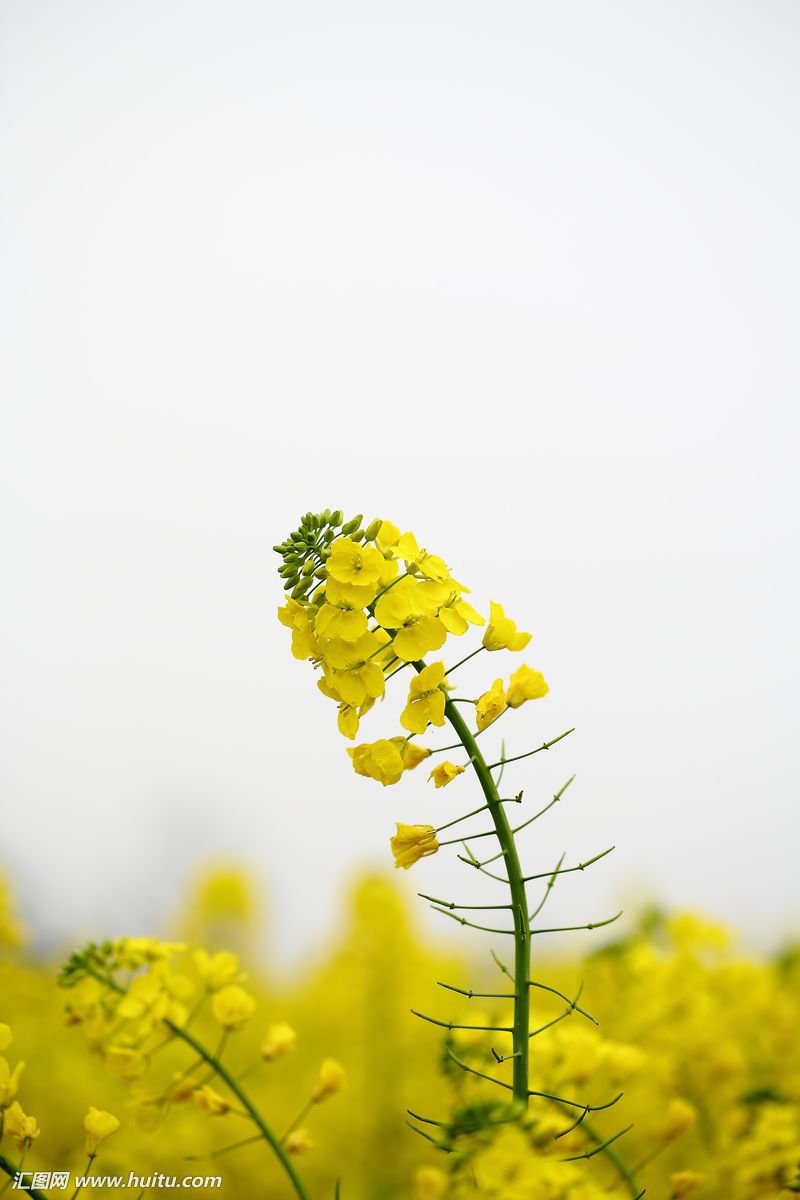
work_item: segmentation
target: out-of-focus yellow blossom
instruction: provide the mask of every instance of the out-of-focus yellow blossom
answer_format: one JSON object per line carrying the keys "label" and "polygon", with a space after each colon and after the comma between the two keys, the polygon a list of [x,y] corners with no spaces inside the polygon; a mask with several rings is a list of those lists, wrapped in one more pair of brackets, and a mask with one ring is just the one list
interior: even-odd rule
{"label": "out-of-focus yellow blossom", "polygon": [[238,985],[229,985],[214,993],[211,1002],[211,1007],[214,1017],[226,1030],[233,1031],[240,1029],[253,1015],[256,1009],[256,1001],[250,994]]}
{"label": "out-of-focus yellow blossom", "polygon": [[85,1151],[87,1155],[94,1156],[100,1144],[119,1130],[121,1126],[119,1119],[108,1111],[98,1109],[91,1105],[83,1123],[86,1135],[85,1144]]}
{"label": "out-of-focus yellow blossom", "polygon": [[0,1023],[0,1052],[6,1050],[12,1042],[12,1032],[10,1027],[4,1023]]}
{"label": "out-of-focus yellow blossom", "polygon": [[10,898],[5,880],[0,877],[0,947],[18,948],[22,944],[23,938],[23,930],[21,924],[14,918]]}
{"label": "out-of-focus yellow blossom", "polygon": [[298,1037],[292,1026],[285,1022],[278,1022],[269,1026],[260,1048],[261,1056],[267,1061],[272,1061],[289,1053],[294,1049]]}
{"label": "out-of-focus yellow blossom", "polygon": [[18,1101],[14,1101],[5,1111],[2,1126],[2,1132],[14,1141],[18,1150],[23,1151],[35,1140],[39,1137],[40,1132],[36,1118],[25,1114]]}
{"label": "out-of-focus yellow blossom", "polygon": [[213,1116],[222,1116],[230,1112],[232,1107],[231,1103],[218,1093],[210,1085],[206,1084],[193,1092],[194,1098],[199,1107]]}
{"label": "out-of-focus yellow blossom", "polygon": [[478,729],[482,730],[494,721],[506,708],[506,695],[502,679],[496,679],[489,690],[481,695],[476,704],[476,720]]}
{"label": "out-of-focus yellow blossom", "polygon": [[691,1170],[682,1170],[673,1173],[670,1178],[671,1192],[671,1200],[681,1200],[695,1190],[703,1185],[704,1179],[703,1175]]}
{"label": "out-of-focus yellow blossom", "polygon": [[143,966],[164,962],[175,955],[183,952],[186,948],[185,944],[164,942],[156,938],[148,937],[125,937],[114,943],[114,951],[119,967],[128,970],[136,970]]}
{"label": "out-of-focus yellow blossom", "polygon": [[443,662],[436,662],[426,667],[412,679],[409,686],[408,701],[400,716],[400,724],[411,733],[422,734],[426,731],[429,723],[438,727],[444,725],[446,696],[443,688],[445,677],[445,667]]}
{"label": "out-of-focus yellow blossom", "polygon": [[16,1098],[20,1078],[25,1066],[24,1062],[18,1062],[12,1071],[6,1059],[0,1056],[0,1110],[6,1109]]}
{"label": "out-of-focus yellow blossom", "polygon": [[672,1100],[669,1104],[664,1122],[659,1131],[661,1137],[665,1140],[669,1141],[679,1137],[694,1125],[697,1119],[697,1114],[694,1107],[678,1096]]}
{"label": "out-of-focus yellow blossom", "polygon": [[447,1195],[449,1184],[448,1176],[439,1169],[432,1167],[420,1167],[416,1172],[414,1182],[414,1200],[443,1200]]}
{"label": "out-of-focus yellow blossom", "polygon": [[306,1153],[314,1148],[314,1143],[305,1129],[300,1128],[290,1132],[286,1137],[285,1144],[287,1152],[291,1155],[300,1155]]}
{"label": "out-of-focus yellow blossom", "polygon": [[332,1058],[325,1058],[321,1065],[317,1082],[312,1090],[311,1099],[314,1104],[319,1103],[338,1092],[346,1085],[346,1072],[339,1062]]}
{"label": "out-of-focus yellow blossom", "polygon": [[111,1075],[128,1081],[140,1078],[146,1073],[148,1066],[148,1060],[139,1050],[129,1047],[117,1045],[107,1045],[104,1050],[104,1059]]}
{"label": "out-of-focus yellow blossom", "polygon": [[225,986],[232,983],[239,975],[239,960],[237,955],[227,951],[220,951],[212,954],[201,948],[194,953],[194,961],[199,977],[209,991],[216,991]]}
{"label": "out-of-focus yellow blossom", "polygon": [[441,648],[448,634],[441,621],[433,613],[436,607],[421,586],[410,580],[403,580],[384,594],[378,601],[375,608],[375,616],[379,624],[387,631],[395,631],[392,644],[395,655],[402,660],[410,662],[420,659],[427,653]]}
{"label": "out-of-focus yellow blossom", "polygon": [[548,693],[549,687],[542,673],[523,664],[516,671],[512,673],[506,695],[506,701],[509,707],[516,709],[527,701],[542,698]]}
{"label": "out-of-focus yellow blossom", "polygon": [[436,788],[442,788],[448,784],[459,775],[464,773],[464,767],[452,763],[447,760],[438,764],[430,773],[428,778],[433,780]]}
{"label": "out-of-focus yellow blossom", "polygon": [[490,604],[489,621],[483,639],[483,646],[490,651],[497,651],[503,649],[519,651],[525,648],[531,640],[532,634],[518,631],[515,622],[505,616],[503,606],[493,601]]}
{"label": "out-of-focus yellow blossom", "polygon": [[186,999],[192,994],[192,982],[184,976],[173,972],[165,961],[156,960],[146,974],[139,975],[134,978],[127,993],[121,998],[116,1008],[116,1016],[136,1024],[129,1034],[140,1042],[152,1035],[157,1026],[166,1019],[181,1025],[187,1017]]}
{"label": "out-of-focus yellow blossom", "polygon": [[395,859],[395,867],[407,869],[422,858],[438,852],[439,846],[433,826],[421,824],[410,825],[398,822],[396,826],[396,833],[390,840],[391,849]]}
{"label": "out-of-focus yellow blossom", "polygon": [[362,586],[377,585],[384,567],[383,555],[372,546],[363,546],[346,537],[342,537],[332,543],[326,565],[330,578],[344,584],[355,584]]}

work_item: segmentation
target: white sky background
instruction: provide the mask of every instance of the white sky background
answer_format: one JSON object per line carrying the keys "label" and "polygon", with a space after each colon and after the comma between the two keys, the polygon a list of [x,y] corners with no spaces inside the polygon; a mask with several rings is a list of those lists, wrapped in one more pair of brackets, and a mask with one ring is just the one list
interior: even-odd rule
{"label": "white sky background", "polygon": [[[395,818],[439,822],[480,801],[467,777],[436,794],[420,772],[389,790],[355,777],[311,670],[293,660],[274,612],[280,593],[271,549],[310,507],[389,516],[441,554],[484,606],[490,594],[536,636],[524,658],[549,676],[552,696],[503,719],[515,752],[576,724],[574,737],[507,776],[537,804],[577,770],[563,807],[524,836],[531,871],[618,845],[590,878],[564,879],[548,910],[551,923],[605,917],[621,900],[693,905],[736,922],[751,942],[768,946],[800,927],[797,762],[797,520],[800,6],[788,3],[209,3],[5,0],[0,7],[0,335],[2,342],[2,821],[0,860],[40,941],[153,929],[176,903],[198,859],[226,855],[264,873],[278,948],[290,960],[325,933],[353,868],[389,862],[387,840]],[[405,882],[446,897],[474,899],[480,882],[448,852],[418,866]],[[516,665],[497,654],[464,672],[460,695]],[[367,739],[392,733],[399,695],[364,724]],[[449,662],[470,648],[453,640]]]}

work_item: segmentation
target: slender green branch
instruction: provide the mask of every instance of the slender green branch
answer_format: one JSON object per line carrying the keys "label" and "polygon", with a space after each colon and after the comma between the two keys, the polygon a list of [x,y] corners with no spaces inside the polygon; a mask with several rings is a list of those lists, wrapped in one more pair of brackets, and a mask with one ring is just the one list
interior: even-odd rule
{"label": "slender green branch", "polygon": [[[0,1152],[0,1167],[9,1177],[9,1181],[14,1180],[21,1168],[21,1166],[16,1165],[4,1155]],[[24,1192],[36,1200],[49,1200],[45,1193],[31,1186],[21,1183],[16,1186],[16,1190]]]}
{"label": "slender green branch", "polygon": [[497,767],[523,759],[549,749],[575,731],[573,727],[555,738],[528,752],[508,758],[503,758],[489,765],[488,769],[491,770]]}
{"label": "slender green branch", "polygon": [[583,925],[566,927],[559,927],[536,929],[531,930],[531,936],[547,933],[570,932],[575,931],[592,930],[609,925],[617,921],[623,915],[621,910],[612,917],[602,921],[589,923]]}

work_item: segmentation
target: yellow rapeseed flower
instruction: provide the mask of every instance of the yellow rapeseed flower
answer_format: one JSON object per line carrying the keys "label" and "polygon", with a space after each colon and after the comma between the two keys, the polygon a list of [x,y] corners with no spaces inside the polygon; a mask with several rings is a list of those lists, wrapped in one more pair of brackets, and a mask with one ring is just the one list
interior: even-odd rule
{"label": "yellow rapeseed flower", "polygon": [[10,1027],[4,1023],[0,1023],[0,1051],[5,1051],[11,1043],[12,1039],[12,1032]]}
{"label": "yellow rapeseed flower", "polygon": [[476,718],[478,730],[483,730],[506,709],[506,696],[502,680],[497,678],[489,690],[480,696],[476,704]]}
{"label": "yellow rapeseed flower", "polygon": [[205,949],[199,949],[194,954],[194,960],[196,968],[201,979],[209,991],[216,991],[234,981],[239,976],[239,958],[234,954],[227,951],[220,951],[210,955]]}
{"label": "yellow rapeseed flower", "polygon": [[670,1178],[671,1190],[671,1200],[680,1200],[704,1184],[704,1176],[692,1170],[681,1170],[673,1173]]}
{"label": "yellow rapeseed flower", "polygon": [[433,779],[436,788],[442,788],[448,784],[459,775],[464,772],[464,767],[459,766],[448,761],[441,762],[430,772],[429,779]]}
{"label": "yellow rapeseed flower", "polygon": [[330,578],[344,584],[356,584],[362,586],[377,585],[384,567],[384,559],[380,551],[370,545],[363,546],[349,538],[343,537],[333,541],[326,563],[327,572]]}
{"label": "yellow rapeseed flower", "polygon": [[305,1129],[300,1128],[290,1132],[286,1137],[285,1144],[287,1152],[291,1155],[297,1155],[305,1153],[314,1148],[314,1143],[309,1136]]}
{"label": "yellow rapeseed flower", "polygon": [[252,1016],[256,1009],[256,1001],[251,995],[238,985],[229,985],[216,992],[213,996],[211,1002],[211,1007],[214,1017],[225,1029],[232,1031],[240,1029]]}
{"label": "yellow rapeseed flower", "polygon": [[433,826],[422,824],[410,825],[398,822],[396,826],[396,833],[390,840],[391,849],[395,859],[395,867],[407,869],[422,858],[432,855],[438,851],[439,846]]}
{"label": "yellow rapeseed flower", "polygon": [[341,1090],[346,1084],[346,1074],[344,1068],[335,1060],[327,1057],[321,1064],[318,1080],[311,1094],[312,1103],[319,1103]]}
{"label": "yellow rapeseed flower", "polygon": [[12,1072],[6,1059],[0,1056],[0,1110],[5,1109],[15,1100],[18,1088],[19,1080],[25,1065],[23,1062],[19,1062]]}
{"label": "yellow rapeseed flower", "polygon": [[375,616],[380,626],[389,631],[396,630],[392,645],[394,654],[404,661],[416,661],[429,652],[440,649],[447,637],[447,632],[441,621],[434,615],[435,606],[422,587],[411,580],[403,580],[379,598],[375,608]]}
{"label": "yellow rapeseed flower", "polygon": [[231,1104],[222,1096],[207,1084],[194,1091],[194,1099],[199,1107],[213,1116],[226,1115],[231,1109]]}
{"label": "yellow rapeseed flower", "polygon": [[352,643],[334,639],[325,643],[322,652],[327,684],[334,689],[343,702],[357,707],[363,705],[368,698],[377,699],[383,695],[385,683],[383,670],[375,658],[383,643],[373,632],[367,632]]}
{"label": "yellow rapeseed flower", "polygon": [[659,1131],[662,1138],[667,1141],[673,1140],[680,1136],[695,1124],[698,1116],[694,1107],[684,1100],[678,1097],[670,1101],[664,1122]]}
{"label": "yellow rapeseed flower", "polygon": [[39,1136],[40,1132],[36,1118],[25,1114],[18,1102],[14,1101],[5,1111],[2,1132],[14,1141],[19,1151],[23,1151]]}
{"label": "yellow rapeseed flower", "polygon": [[118,1118],[109,1112],[90,1106],[83,1123],[86,1134],[85,1151],[87,1155],[94,1156],[100,1144],[109,1137],[119,1130],[121,1124]]}
{"label": "yellow rapeseed flower", "polygon": [[261,1056],[267,1061],[272,1061],[289,1053],[293,1050],[297,1040],[297,1035],[294,1029],[286,1022],[278,1022],[269,1026],[260,1048]]}
{"label": "yellow rapeseed flower", "polygon": [[505,649],[516,651],[524,649],[531,640],[531,634],[517,631],[516,624],[510,619],[505,616],[503,606],[493,601],[490,604],[490,611],[489,622],[483,638],[483,646],[490,651]]}
{"label": "yellow rapeseed flower", "polygon": [[542,673],[523,664],[511,675],[506,695],[506,701],[509,707],[516,709],[527,701],[544,697],[549,692],[549,687]]}
{"label": "yellow rapeseed flower", "polygon": [[407,703],[400,716],[400,724],[410,732],[417,734],[424,733],[429,723],[438,727],[444,725],[446,696],[441,686],[444,682],[445,667],[442,661],[427,666],[412,679],[410,683]]}

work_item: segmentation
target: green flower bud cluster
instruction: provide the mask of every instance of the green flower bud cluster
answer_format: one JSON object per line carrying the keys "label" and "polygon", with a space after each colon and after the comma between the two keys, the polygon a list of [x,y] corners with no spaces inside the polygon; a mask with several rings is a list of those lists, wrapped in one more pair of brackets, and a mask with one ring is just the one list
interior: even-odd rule
{"label": "green flower bud cluster", "polygon": [[319,514],[308,512],[302,517],[298,529],[290,534],[284,542],[272,548],[282,557],[283,563],[277,570],[283,581],[285,591],[290,591],[293,600],[303,600],[327,575],[325,564],[333,541],[340,537],[346,537],[358,543],[374,541],[382,524],[381,520],[375,520],[365,529],[362,525],[363,515],[359,514],[345,522],[342,510],[326,510]]}

